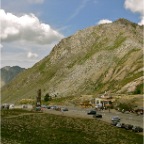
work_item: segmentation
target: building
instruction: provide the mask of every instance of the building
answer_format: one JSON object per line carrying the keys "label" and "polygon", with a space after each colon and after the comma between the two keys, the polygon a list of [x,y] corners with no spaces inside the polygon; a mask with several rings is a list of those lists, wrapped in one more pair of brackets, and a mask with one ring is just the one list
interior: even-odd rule
{"label": "building", "polygon": [[112,106],[112,104],[114,100],[112,97],[113,96],[108,95],[105,91],[105,93],[97,98],[95,98],[95,106],[97,106],[99,108],[107,108],[108,106]]}

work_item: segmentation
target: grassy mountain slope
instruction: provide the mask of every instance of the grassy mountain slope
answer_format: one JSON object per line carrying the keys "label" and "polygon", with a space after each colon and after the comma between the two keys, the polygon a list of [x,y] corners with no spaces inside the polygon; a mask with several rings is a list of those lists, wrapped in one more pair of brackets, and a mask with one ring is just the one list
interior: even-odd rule
{"label": "grassy mountain slope", "polygon": [[7,85],[2,89],[2,101],[16,101],[23,98],[33,98],[37,95],[37,91],[40,87],[43,95],[47,93],[53,94],[58,93],[58,96],[67,96],[85,94],[94,94],[99,93],[105,91],[117,92],[122,93],[133,92],[142,85],[143,73],[143,27],[128,21],[124,19],[120,19],[110,24],[104,24],[92,27],[79,31],[75,34],[71,36],[61,40],[61,42],[55,46],[49,55],[29,69],[17,76],[17,78]]}

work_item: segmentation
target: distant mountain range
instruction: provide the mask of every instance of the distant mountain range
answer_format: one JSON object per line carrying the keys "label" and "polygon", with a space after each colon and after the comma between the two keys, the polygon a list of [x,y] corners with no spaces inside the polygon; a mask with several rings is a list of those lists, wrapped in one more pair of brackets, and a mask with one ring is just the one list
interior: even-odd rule
{"label": "distant mountain range", "polygon": [[91,94],[95,95],[99,93],[103,93],[105,91],[116,93],[143,93],[143,26],[140,26],[125,19],[119,19],[112,23],[108,24],[103,24],[87,28],[79,31],[73,35],[69,37],[62,39],[53,49],[49,55],[37,63],[31,68],[28,69],[16,76],[16,78],[2,88],[2,101],[5,102],[11,101],[14,102],[18,101],[23,98],[35,98],[37,94],[37,90],[40,89],[42,90],[42,96],[48,93],[52,96],[56,93],[58,97],[69,96],[80,96],[83,94]]}
{"label": "distant mountain range", "polygon": [[22,68],[18,66],[9,67],[11,66],[7,66],[2,68],[1,69],[1,87],[7,84],[12,80],[21,72],[25,70],[25,68]]}

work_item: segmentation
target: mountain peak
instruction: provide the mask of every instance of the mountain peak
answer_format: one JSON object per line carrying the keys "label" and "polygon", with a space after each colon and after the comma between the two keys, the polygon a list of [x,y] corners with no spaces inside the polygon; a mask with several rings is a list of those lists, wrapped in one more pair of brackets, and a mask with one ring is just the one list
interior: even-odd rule
{"label": "mountain peak", "polygon": [[128,20],[124,18],[119,18],[118,20],[114,21],[114,23],[126,25],[130,25],[134,24],[137,25],[137,24]]}

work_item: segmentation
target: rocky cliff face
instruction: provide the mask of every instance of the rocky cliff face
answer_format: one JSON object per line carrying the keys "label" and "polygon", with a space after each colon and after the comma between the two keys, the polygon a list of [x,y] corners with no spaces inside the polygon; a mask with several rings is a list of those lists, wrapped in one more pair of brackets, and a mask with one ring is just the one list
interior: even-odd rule
{"label": "rocky cliff face", "polygon": [[7,84],[11,81],[21,72],[25,70],[25,68],[22,68],[18,66],[9,67],[11,66],[7,66],[2,68],[1,69],[1,87]]}
{"label": "rocky cliff face", "polygon": [[[18,100],[22,98],[29,97],[35,97],[37,89],[41,88],[43,94],[48,93],[52,94],[58,93],[58,96],[66,96],[86,94],[96,94],[105,91],[124,93],[130,92],[134,92],[137,88],[137,87],[141,87],[143,78],[143,27],[128,21],[124,19],[120,19],[110,24],[104,24],[92,27],[79,31],[75,34],[71,36],[61,40],[61,42],[55,46],[49,55],[29,69],[20,75],[8,85],[2,89],[2,101],[14,100]],[[11,97],[7,98],[11,90],[12,92]]]}

